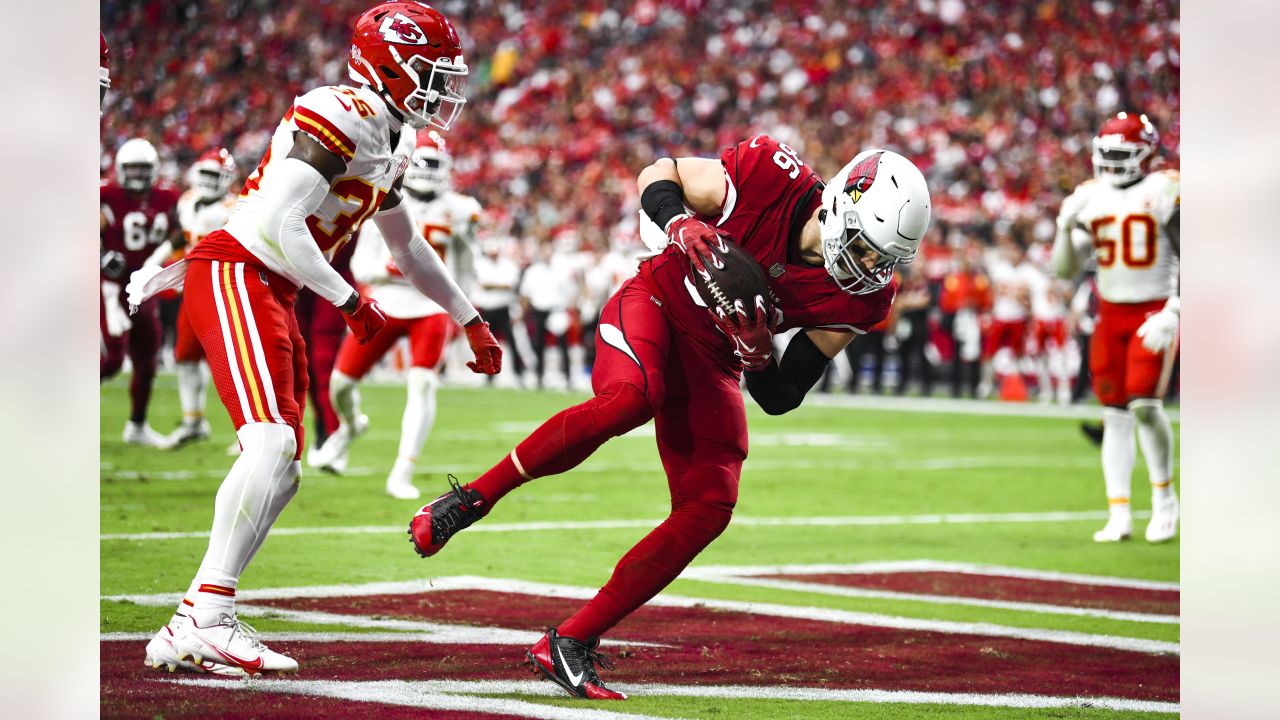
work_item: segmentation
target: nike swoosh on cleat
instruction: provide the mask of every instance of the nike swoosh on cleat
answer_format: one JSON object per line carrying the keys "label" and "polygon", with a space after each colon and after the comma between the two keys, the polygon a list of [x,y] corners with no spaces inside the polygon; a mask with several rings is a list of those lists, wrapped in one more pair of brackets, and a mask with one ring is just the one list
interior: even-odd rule
{"label": "nike swoosh on cleat", "polygon": [[[227,660],[231,664],[245,669],[251,672],[261,670],[264,664],[263,660],[260,656],[251,661],[240,658],[214,645],[203,638],[201,638],[210,648]],[[203,665],[203,662],[196,663]]]}
{"label": "nike swoosh on cleat", "polygon": [[562,649],[558,647],[556,649],[564,669],[565,674],[570,681],[572,685],[576,687],[580,686],[585,672],[581,672],[576,675],[572,673],[566,660],[563,655]]}

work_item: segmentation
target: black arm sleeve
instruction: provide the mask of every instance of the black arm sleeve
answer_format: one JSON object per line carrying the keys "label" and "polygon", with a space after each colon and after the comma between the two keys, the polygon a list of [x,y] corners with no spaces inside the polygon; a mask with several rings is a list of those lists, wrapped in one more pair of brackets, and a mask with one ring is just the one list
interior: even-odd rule
{"label": "black arm sleeve", "polygon": [[822,353],[803,330],[791,340],[781,361],[771,361],[762,370],[746,373],[746,386],[752,397],[765,412],[771,415],[781,415],[798,407],[806,394],[821,377],[829,362],[829,358]]}
{"label": "black arm sleeve", "polygon": [[657,226],[665,231],[668,223],[673,218],[686,213],[682,187],[676,182],[669,180],[659,180],[648,185],[643,192],[641,198],[642,208],[648,216]]}

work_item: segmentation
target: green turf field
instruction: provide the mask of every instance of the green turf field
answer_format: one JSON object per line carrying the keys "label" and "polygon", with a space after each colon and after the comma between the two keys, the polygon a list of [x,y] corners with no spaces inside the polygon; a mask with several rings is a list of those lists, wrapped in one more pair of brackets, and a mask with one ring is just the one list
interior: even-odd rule
{"label": "green turf field", "polygon": [[[752,440],[733,525],[695,561],[694,567],[882,563],[924,560],[1171,582],[1179,581],[1179,541],[1154,547],[1140,540],[1145,519],[1135,521],[1136,542],[1098,546],[1089,538],[1102,519],[1038,514],[1098,512],[1106,508],[1096,449],[1078,432],[1079,419],[890,410],[808,405],[784,417],[768,417],[747,400]],[[241,580],[240,590],[418,580],[461,575],[593,588],[605,582],[616,560],[668,511],[668,496],[649,425],[607,444],[575,472],[526,485],[505,499],[483,523],[499,531],[462,533],[438,557],[419,561],[401,529],[420,503],[384,497],[381,486],[396,454],[403,389],[393,386],[368,386],[362,392],[372,429],[353,445],[348,475],[335,477],[304,469],[301,490],[275,527],[303,529],[302,533],[272,535]],[[232,460],[224,451],[234,437],[215,395],[210,398],[214,440],[169,452],[125,447],[119,440],[128,405],[127,378],[118,378],[101,389],[101,594],[105,596],[181,593],[204,552],[204,538],[149,535],[208,531],[215,491]],[[674,596],[823,608],[913,619],[992,624],[1013,628],[1056,630],[1177,644],[1179,624],[899,598],[847,595],[681,578],[666,591]],[[445,472],[465,482],[497,460],[540,421],[583,396],[482,389],[445,389],[416,483],[429,497],[445,490]],[[608,709],[651,716],[692,718],[1153,717],[1153,713],[1077,708],[1031,709],[929,704],[644,696]],[[172,607],[103,599],[100,630],[105,633],[152,633],[167,620]],[[171,431],[180,417],[172,376],[160,377],[150,419],[159,432]],[[253,623],[265,632],[363,630],[264,616]],[[619,527],[521,530],[514,524],[630,520]],[[1150,508],[1141,458],[1134,476],[1134,509]],[[581,708],[574,700],[532,697],[526,701]]]}

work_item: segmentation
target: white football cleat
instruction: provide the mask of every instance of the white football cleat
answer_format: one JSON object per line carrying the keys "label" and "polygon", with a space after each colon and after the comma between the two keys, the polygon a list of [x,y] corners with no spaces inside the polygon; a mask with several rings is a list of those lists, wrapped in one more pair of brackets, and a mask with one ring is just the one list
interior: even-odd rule
{"label": "white football cleat", "polygon": [[394,498],[404,500],[411,500],[418,499],[422,493],[412,484],[412,471],[402,469],[398,461],[396,466],[387,477],[385,489],[387,494]]}
{"label": "white football cleat", "polygon": [[1132,520],[1130,516],[1112,516],[1104,528],[1094,533],[1093,540],[1099,543],[1112,543],[1130,540],[1132,536]]}
{"label": "white football cleat", "polygon": [[176,448],[188,443],[207,439],[211,437],[211,427],[206,419],[202,418],[193,423],[185,422],[167,436],[167,441],[172,448]]}
{"label": "white football cleat", "polygon": [[156,431],[146,422],[138,423],[128,421],[125,426],[122,436],[123,443],[158,449],[168,449],[170,446],[167,438]]}
{"label": "white football cleat", "polygon": [[199,627],[193,616],[175,632],[171,642],[176,655],[181,660],[187,660],[203,667],[206,661],[237,668],[250,675],[261,673],[292,673],[298,671],[298,663],[289,656],[270,650],[258,638],[255,630],[232,615],[222,613],[218,622],[208,627]]}
{"label": "white football cleat", "polygon": [[192,663],[179,659],[172,642],[174,634],[170,626],[166,624],[151,640],[146,647],[145,663],[148,667],[165,670],[171,673],[177,671],[214,674],[219,676],[244,677],[247,673],[238,667],[219,664],[206,660],[199,664]]}
{"label": "white football cleat", "polygon": [[366,415],[360,414],[353,425],[341,424],[325,441],[322,445],[307,454],[307,462],[309,467],[336,474],[342,474],[346,469],[350,444],[353,440],[361,435],[368,429],[369,421]]}
{"label": "white football cleat", "polygon": [[1171,492],[1167,499],[1153,499],[1152,515],[1145,532],[1146,540],[1150,543],[1161,543],[1169,541],[1176,535],[1179,516],[1179,507],[1177,497]]}

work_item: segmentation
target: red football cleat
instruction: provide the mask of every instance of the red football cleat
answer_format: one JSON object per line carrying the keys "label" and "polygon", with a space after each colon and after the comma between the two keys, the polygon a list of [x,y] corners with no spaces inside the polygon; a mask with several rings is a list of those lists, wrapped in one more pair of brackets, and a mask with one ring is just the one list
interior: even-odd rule
{"label": "red football cleat", "polygon": [[573,696],[597,700],[623,700],[628,697],[623,693],[611,690],[601,682],[595,671],[595,664],[610,670],[614,669],[613,663],[595,649],[599,647],[599,638],[593,638],[586,645],[572,638],[559,636],[552,627],[526,654],[527,662],[533,672],[558,684]]}
{"label": "red football cleat", "polygon": [[408,532],[415,549],[421,557],[428,557],[437,553],[453,535],[480,519],[487,511],[486,503],[478,491],[462,487],[453,476],[449,475],[450,490],[419,510],[411,521]]}

